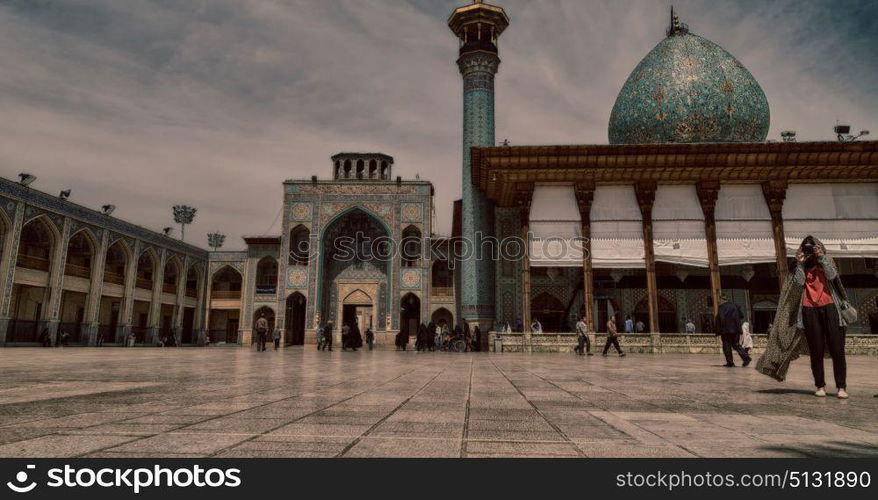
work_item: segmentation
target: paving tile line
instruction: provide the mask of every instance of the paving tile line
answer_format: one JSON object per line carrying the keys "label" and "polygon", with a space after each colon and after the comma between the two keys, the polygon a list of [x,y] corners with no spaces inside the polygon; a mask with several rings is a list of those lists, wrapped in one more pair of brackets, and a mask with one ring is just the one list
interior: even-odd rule
{"label": "paving tile line", "polygon": [[[623,433],[631,435],[623,429],[619,427],[620,423],[637,428],[656,437],[660,442],[673,447],[677,447],[696,456],[702,456],[702,454],[688,448],[684,445],[675,443],[666,439],[638,423],[627,420],[614,411],[606,410],[600,413],[592,412],[588,412],[597,418]],[[533,375],[544,380],[548,383],[569,394],[579,399],[583,399],[577,395],[559,386],[553,382],[534,373]],[[758,436],[745,432],[740,433],[746,436],[752,438],[765,444],[773,444]],[[713,426],[737,433],[741,432],[734,429],[715,422],[710,422]],[[724,409],[710,403],[704,403],[715,408],[720,413],[731,413]],[[612,388],[607,388],[608,391],[618,394],[630,399],[631,397]],[[605,414],[613,415],[617,419],[622,422],[613,423],[611,420],[607,419]],[[664,409],[645,401],[640,402],[655,407],[664,411]],[[737,414],[750,415],[741,411],[733,411]],[[809,456],[817,456],[811,455],[806,452],[802,452]]]}
{"label": "paving tile line", "polygon": [[471,405],[474,371],[474,358],[470,356],[469,378],[465,410],[464,425],[461,442],[460,455],[461,458],[467,458],[467,448],[469,429],[469,425]]}
{"label": "paving tile line", "polygon": [[[536,405],[528,398],[524,394],[509,378],[494,362],[495,361],[488,359],[491,364],[506,380],[543,420],[560,435],[561,435],[568,444],[572,445],[580,457],[586,457],[585,452],[556,425],[548,419]],[[527,373],[531,373],[528,370]]]}
{"label": "paving tile line", "polygon": [[[171,431],[161,432],[144,436],[110,446],[90,451],[76,456],[81,456],[89,454],[103,452],[121,446],[176,431],[189,426],[195,425],[230,416],[284,401],[301,397],[301,394],[296,394],[291,396],[227,414],[219,415],[206,419],[195,424],[185,424]],[[259,436],[278,429],[337,405],[367,392],[369,388],[323,408],[318,409],[308,414],[302,416],[277,427],[269,429],[261,434],[257,434],[250,438],[221,449],[205,456],[211,456],[253,439]],[[415,370],[407,371],[382,383],[381,386],[411,373],[417,371],[417,367]],[[331,388],[349,382],[347,381],[342,381],[337,384],[330,385]],[[195,434],[208,435],[212,433],[191,433]],[[259,392],[267,392],[275,389],[267,389]],[[159,414],[159,412],[153,414]]]}
{"label": "paving tile line", "polygon": [[[626,431],[624,427],[626,425],[634,427],[641,431],[653,436],[658,442],[667,446],[678,447],[694,455],[698,456],[698,454],[681,446],[671,442],[647,428],[641,426],[634,422],[627,421],[616,413],[607,409],[605,409],[599,412],[588,411],[588,413],[597,418],[611,427],[626,435],[634,438],[645,445],[649,445],[650,443],[644,443],[642,439],[635,436],[630,433],[630,429]],[[527,372],[564,392],[582,401],[588,401],[576,394],[559,386],[550,380],[549,380],[529,371]],[[609,391],[623,396],[629,398],[631,397],[610,388],[608,388]],[[612,415],[617,422],[607,418],[607,414]]]}
{"label": "paving tile line", "polygon": [[[23,423],[36,423],[57,418],[70,417],[93,413],[134,413],[138,414],[137,418],[145,416],[152,416],[159,415],[167,410],[150,412],[124,411],[114,410],[116,411],[83,411],[64,415],[44,416],[22,422],[0,425],[0,429],[7,427],[19,426]],[[236,398],[242,395],[255,395],[273,391],[277,389],[271,387],[254,392],[250,392],[207,402],[201,402],[194,404],[181,406],[173,411],[200,406],[212,402],[220,402]],[[141,388],[132,388],[132,389],[120,391],[103,391],[86,395],[104,394],[114,392],[132,392],[139,391]],[[42,401],[59,401],[83,396],[81,395],[73,395],[63,397],[47,399]],[[106,422],[81,428],[86,429],[108,423],[121,423],[131,419],[130,418],[112,422]],[[175,401],[172,399],[157,399],[159,403],[163,401]],[[330,386],[331,388],[346,382],[341,382]],[[282,398],[272,402],[276,402],[289,398]],[[180,427],[183,427],[194,424],[184,424]],[[297,394],[292,397],[301,396],[301,394]],[[213,419],[207,419],[202,422],[208,421]],[[316,376],[314,380],[320,380]],[[7,403],[10,404],[19,404],[17,403]],[[1,407],[6,404],[0,404]]]}
{"label": "paving tile line", "polygon": [[[248,442],[252,441],[258,437],[268,434],[286,426],[290,425],[351,400],[376,388],[381,387],[418,371],[421,367],[416,367],[415,369],[408,371],[390,379],[384,381],[376,386],[372,386],[362,391],[357,393],[319,409],[276,427],[270,428],[260,433],[255,434],[251,437],[243,440],[234,444],[220,449],[208,454],[208,456],[213,456],[229,450]],[[343,381],[332,386],[341,385],[350,381]],[[281,400],[283,401],[293,398],[292,397]],[[345,436],[347,439],[351,436]]]}
{"label": "paving tile line", "polygon": [[421,392],[430,384],[434,381],[453,364],[453,359],[452,362],[447,362],[444,367],[440,370],[428,381],[415,391],[412,395],[407,398],[363,433],[350,443],[335,456],[336,459],[342,457],[355,446],[364,438],[368,437],[368,435],[395,413],[407,403]]}

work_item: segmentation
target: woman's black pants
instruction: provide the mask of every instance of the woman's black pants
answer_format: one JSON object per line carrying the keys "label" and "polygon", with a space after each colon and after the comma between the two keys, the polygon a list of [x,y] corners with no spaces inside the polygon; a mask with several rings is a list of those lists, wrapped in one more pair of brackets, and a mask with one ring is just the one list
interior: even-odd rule
{"label": "woman's black pants", "polygon": [[803,326],[809,349],[812,371],[815,381],[815,385],[819,388],[825,386],[824,369],[824,352],[827,347],[833,363],[833,370],[836,386],[840,389],[846,389],[845,334],[840,327],[838,311],[835,303],[820,307],[802,307]]}

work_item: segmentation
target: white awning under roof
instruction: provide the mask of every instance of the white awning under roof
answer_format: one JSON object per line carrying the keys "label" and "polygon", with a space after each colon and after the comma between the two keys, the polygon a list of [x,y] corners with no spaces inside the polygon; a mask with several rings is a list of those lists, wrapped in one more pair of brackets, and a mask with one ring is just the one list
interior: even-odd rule
{"label": "white awning under roof", "polygon": [[878,257],[878,183],[837,183],[835,184],[792,184],[788,186],[783,212],[785,237],[788,255],[794,255],[804,237],[810,234],[821,240],[831,255],[846,257]]}
{"label": "white awning under roof", "polygon": [[529,260],[532,267],[576,267],[582,265],[583,249],[581,238],[581,219],[573,185],[537,185],[534,189],[529,218],[531,236]]}
{"label": "white awning under roof", "polygon": [[708,267],[707,252],[703,213],[694,185],[658,185],[653,208],[653,236],[655,257],[656,261],[702,267]]}
{"label": "white awning under roof", "polygon": [[645,268],[645,256],[642,229],[642,218],[633,185],[596,186],[591,212],[591,248],[592,264],[594,268]]}
{"label": "white awning under roof", "polygon": [[751,263],[766,263],[775,262],[774,240],[770,214],[760,184],[723,184],[719,191],[715,212],[719,265],[737,265]]}

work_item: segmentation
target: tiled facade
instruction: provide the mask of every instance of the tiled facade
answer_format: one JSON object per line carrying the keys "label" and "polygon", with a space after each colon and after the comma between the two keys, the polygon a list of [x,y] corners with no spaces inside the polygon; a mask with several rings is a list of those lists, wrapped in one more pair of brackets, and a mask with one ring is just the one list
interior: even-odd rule
{"label": "tiled facade", "polygon": [[[0,263],[0,282],[3,292],[0,304],[0,345],[36,343],[43,334],[52,344],[60,339],[59,330],[69,333],[75,344],[94,345],[100,341],[119,344],[139,343],[152,344],[162,336],[176,338],[177,343],[198,343],[203,334],[203,304],[208,253],[204,250],[122,220],[6,179],[0,179],[0,239],[2,243],[2,259]],[[117,249],[124,258],[124,271],[119,274],[105,268],[109,249]],[[22,245],[22,232],[30,234],[32,229],[46,238],[40,242],[24,242],[45,252],[31,255]],[[86,252],[83,262],[67,262],[73,240],[82,241]],[[151,267],[148,285],[139,280],[138,261],[145,257]],[[138,301],[145,321],[138,325],[133,315]],[[165,280],[165,272],[176,272]]]}

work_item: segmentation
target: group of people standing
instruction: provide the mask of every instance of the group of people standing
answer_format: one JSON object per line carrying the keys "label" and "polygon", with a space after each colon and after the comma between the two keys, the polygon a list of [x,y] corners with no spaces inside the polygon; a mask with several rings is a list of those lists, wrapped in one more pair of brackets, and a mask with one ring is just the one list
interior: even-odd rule
{"label": "group of people standing", "polygon": [[[449,330],[448,325],[444,322],[440,324],[431,322],[427,324],[421,323],[417,330],[415,338],[415,347],[417,352],[428,351],[439,351],[450,350],[450,345],[459,340],[464,340],[464,351],[474,352],[480,350],[481,334],[477,325],[472,331],[467,322],[462,326],[456,325],[453,330]],[[400,331],[396,336],[395,341],[396,349],[406,351],[410,339],[408,331]]]}
{"label": "group of people standing", "polygon": [[[344,324],[341,329],[342,339],[342,351],[350,350],[354,351],[364,346],[364,337],[357,323],[353,322],[352,324]],[[324,326],[317,329],[317,349],[332,351],[334,322],[329,321]],[[365,342],[368,346],[369,350],[373,350],[374,344],[374,333],[370,327],[366,327]]]}

